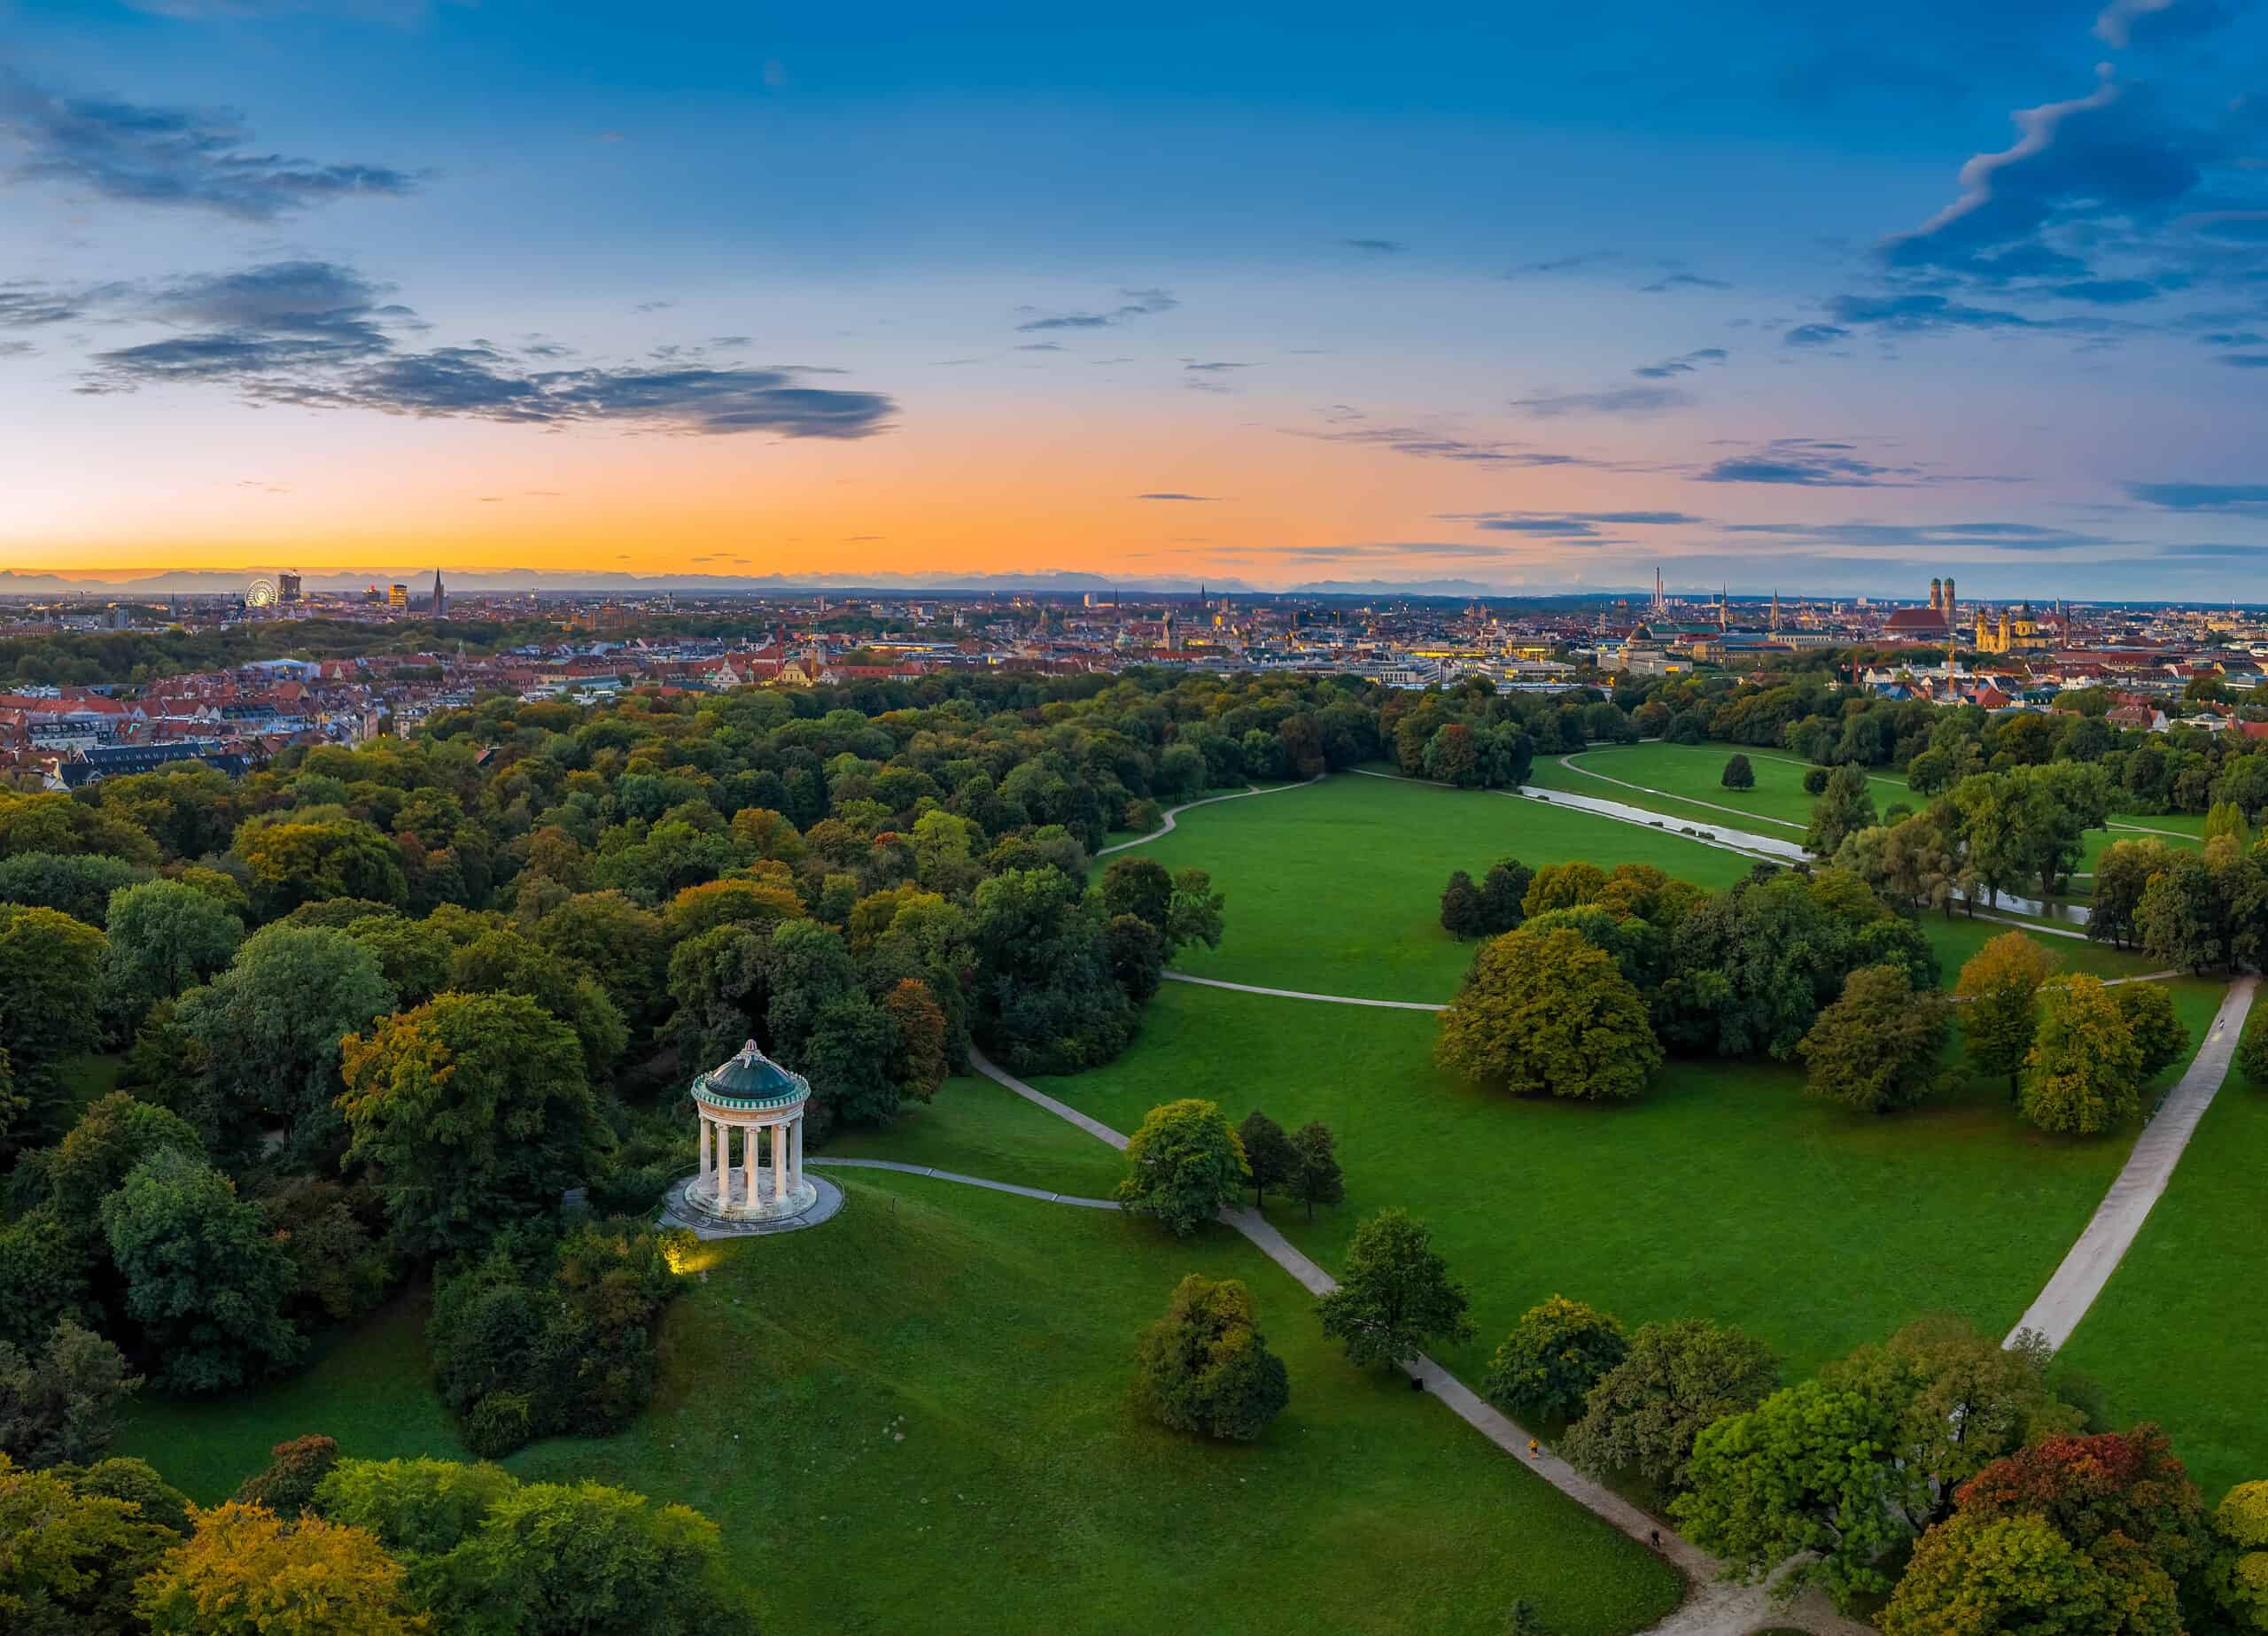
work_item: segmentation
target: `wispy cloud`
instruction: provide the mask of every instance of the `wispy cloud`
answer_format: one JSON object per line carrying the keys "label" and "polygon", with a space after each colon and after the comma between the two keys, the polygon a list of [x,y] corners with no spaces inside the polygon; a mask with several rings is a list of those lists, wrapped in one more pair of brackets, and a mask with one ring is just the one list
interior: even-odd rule
{"label": "wispy cloud", "polygon": [[1158,288],[1129,288],[1121,290],[1122,304],[1109,310],[1065,313],[1037,317],[1017,324],[1019,332],[1101,329],[1121,324],[1132,319],[1165,313],[1178,307],[1179,302],[1169,291]]}
{"label": "wispy cloud", "polygon": [[1695,350],[1651,365],[1633,368],[1632,374],[1642,378],[1659,379],[1697,373],[1703,365],[1721,365],[1727,361],[1729,353],[1723,347],[1708,347]]}
{"label": "wispy cloud", "polygon": [[1745,523],[1727,525],[1728,533],[1770,537],[1808,544],[1890,549],[1950,547],[2035,552],[2055,552],[2120,544],[2110,537],[2023,523],[1996,521],[1902,524],[1850,521],[1823,523]]}
{"label": "wispy cloud", "polygon": [[1464,521],[1483,531],[1573,540],[1598,540],[1602,527],[1661,526],[1702,524],[1707,520],[1682,511],[1619,511],[1554,513],[1525,511],[1505,511],[1437,514],[1437,520]]}
{"label": "wispy cloud", "polygon": [[1689,394],[1675,387],[1626,386],[1594,392],[1538,395],[1510,400],[1511,408],[1538,418],[1551,418],[1597,415],[1625,416],[1646,416],[1689,406],[1693,401]]}
{"label": "wispy cloud", "polygon": [[1480,441],[1412,427],[1351,427],[1337,430],[1288,429],[1292,435],[1349,445],[1380,447],[1410,456],[1513,469],[1565,467],[1615,469],[1614,463],[1574,454],[1542,449],[1512,440]]}
{"label": "wispy cloud", "polygon": [[2221,513],[2250,516],[2268,512],[2268,484],[2217,484],[2189,482],[2127,482],[2121,485],[2131,500],[2159,509],[2190,512]]}
{"label": "wispy cloud", "polygon": [[1401,252],[1408,247],[1401,241],[1372,237],[1349,237],[1340,241],[1345,246],[1371,254],[1391,255]]}
{"label": "wispy cloud", "polygon": [[320,163],[256,149],[240,115],[228,110],[178,108],[62,95],[36,86],[12,69],[0,66],[0,143],[19,151],[14,176],[130,205],[203,210],[252,221],[268,222],[349,197],[400,197],[416,189],[421,178],[391,167],[355,162]]}
{"label": "wispy cloud", "polygon": [[1150,501],[1193,502],[1216,502],[1221,497],[1193,493],[1173,492],[1151,492],[1135,495],[1136,500]]}
{"label": "wispy cloud", "polygon": [[1641,293],[1659,294],[1689,290],[1728,291],[1734,287],[1729,282],[1679,270],[1639,288]]}
{"label": "wispy cloud", "polygon": [[1860,459],[1852,445],[1797,438],[1774,440],[1742,454],[1723,457],[1694,476],[1694,480],[1722,484],[1747,484],[1829,487],[1885,486],[1905,483],[1917,474],[1911,469],[1890,468]]}

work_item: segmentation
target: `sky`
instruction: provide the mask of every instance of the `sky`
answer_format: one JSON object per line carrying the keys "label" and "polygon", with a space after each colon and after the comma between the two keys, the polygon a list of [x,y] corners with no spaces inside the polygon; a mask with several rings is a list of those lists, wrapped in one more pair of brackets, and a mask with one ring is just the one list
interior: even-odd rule
{"label": "sky", "polygon": [[1736,0],[1355,9],[1324,3],[1109,10],[973,1],[955,7],[392,0],[0,0],[0,570],[126,576],[161,569],[490,569],[866,578],[1084,570],[1131,582],[1651,589],[1921,597],[1938,573],[1977,598],[2260,600],[2268,520],[2268,6],[2233,0],[1916,0],[1894,7]]}

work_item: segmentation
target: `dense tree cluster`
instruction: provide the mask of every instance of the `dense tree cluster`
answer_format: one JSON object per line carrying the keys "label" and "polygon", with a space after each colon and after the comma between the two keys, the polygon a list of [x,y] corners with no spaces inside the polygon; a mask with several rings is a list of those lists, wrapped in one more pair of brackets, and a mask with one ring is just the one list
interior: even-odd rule
{"label": "dense tree cluster", "polygon": [[[1519,1094],[1618,1101],[1638,1094],[1667,1051],[1728,1056],[1809,1057],[1818,1093],[1879,1111],[1913,1100],[1930,1089],[1945,1038],[1935,954],[1919,926],[1848,870],[1759,868],[1727,891],[1712,895],[1648,865],[1621,865],[1608,872],[1580,861],[1538,869],[1528,883],[1519,927],[1481,945],[1461,991],[1442,1015],[1435,1058],[1473,1082]],[[1895,1051],[1878,1056],[1868,1047],[1875,1025],[1895,1022]]]}

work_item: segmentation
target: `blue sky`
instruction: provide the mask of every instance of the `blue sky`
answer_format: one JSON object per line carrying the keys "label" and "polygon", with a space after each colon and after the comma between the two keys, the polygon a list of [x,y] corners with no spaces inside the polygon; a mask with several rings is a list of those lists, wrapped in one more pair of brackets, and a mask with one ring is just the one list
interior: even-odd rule
{"label": "blue sky", "polygon": [[1075,18],[1038,7],[813,9],[261,0],[0,1],[0,567],[409,563],[842,574],[1066,568],[1252,582],[1465,580],[1514,588],[1674,584],[1896,593],[1948,570],[1975,596],[2235,595],[2268,535],[2268,18],[2225,0],[1839,8],[1773,3],[1373,12],[1308,6]]}

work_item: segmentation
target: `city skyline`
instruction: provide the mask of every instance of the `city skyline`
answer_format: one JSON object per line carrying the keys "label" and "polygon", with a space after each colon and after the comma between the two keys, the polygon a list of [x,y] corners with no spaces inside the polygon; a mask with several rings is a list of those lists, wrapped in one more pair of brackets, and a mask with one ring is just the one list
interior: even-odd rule
{"label": "city skyline", "polygon": [[1644,590],[1658,563],[1673,585],[1920,599],[1933,573],[1957,572],[1963,599],[2229,600],[2268,537],[2258,397],[2268,358],[2268,25],[2202,0],[1907,7],[1896,17],[1790,18],[1770,3],[1645,8],[1629,19],[1381,19],[1347,11],[1079,23],[1013,5],[969,16],[750,19],[718,6],[617,23],[602,7],[167,0],[97,5],[0,4],[0,567],[22,574],[530,570],[879,585],[1059,571],[1138,583]]}

